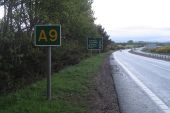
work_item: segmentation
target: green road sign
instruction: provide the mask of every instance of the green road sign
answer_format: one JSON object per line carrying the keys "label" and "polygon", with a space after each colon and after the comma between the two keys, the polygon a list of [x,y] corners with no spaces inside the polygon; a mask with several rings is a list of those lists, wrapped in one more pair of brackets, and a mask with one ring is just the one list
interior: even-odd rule
{"label": "green road sign", "polygon": [[103,47],[103,38],[88,38],[87,41],[87,48],[91,50],[101,50]]}
{"label": "green road sign", "polygon": [[51,100],[51,46],[61,46],[61,25],[36,25],[35,28],[35,45],[38,46],[48,46],[48,54],[47,52],[48,58],[48,66],[47,71],[48,69],[47,76],[47,96],[48,100]]}
{"label": "green road sign", "polygon": [[35,45],[38,46],[61,46],[61,25],[36,25],[35,28]]}

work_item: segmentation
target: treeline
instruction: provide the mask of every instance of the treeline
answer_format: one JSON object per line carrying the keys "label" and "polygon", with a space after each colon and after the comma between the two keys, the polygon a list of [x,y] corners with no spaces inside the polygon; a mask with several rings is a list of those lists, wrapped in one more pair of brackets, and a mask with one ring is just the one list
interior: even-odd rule
{"label": "treeline", "polygon": [[0,21],[0,83],[0,93],[9,91],[14,90],[28,84],[45,77],[46,63],[46,47],[35,47],[33,43],[34,33],[34,26],[42,24],[62,24],[62,47],[52,47],[52,62],[53,71],[57,71],[68,65],[72,65],[78,63],[82,59],[88,56],[88,51],[86,48],[86,37],[103,37],[104,45],[104,52],[107,48],[107,46],[110,42],[109,37],[104,29],[101,25],[95,25],[93,20],[95,20],[91,6],[92,4],[92,0],[0,0],[0,6],[4,6],[4,17]]}

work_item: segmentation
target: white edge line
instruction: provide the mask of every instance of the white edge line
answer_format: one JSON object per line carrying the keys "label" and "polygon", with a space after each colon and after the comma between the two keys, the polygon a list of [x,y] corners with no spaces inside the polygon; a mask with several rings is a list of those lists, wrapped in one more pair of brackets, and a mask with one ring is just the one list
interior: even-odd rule
{"label": "white edge line", "polygon": [[161,110],[166,113],[170,113],[170,108],[158,97],[148,88],[147,89],[147,85],[146,87],[136,76],[135,78],[135,75],[130,72],[125,66],[126,65],[124,65],[119,61],[115,55],[114,56],[114,57],[117,62],[127,73],[136,83],[139,87],[141,87],[144,92],[150,97]]}

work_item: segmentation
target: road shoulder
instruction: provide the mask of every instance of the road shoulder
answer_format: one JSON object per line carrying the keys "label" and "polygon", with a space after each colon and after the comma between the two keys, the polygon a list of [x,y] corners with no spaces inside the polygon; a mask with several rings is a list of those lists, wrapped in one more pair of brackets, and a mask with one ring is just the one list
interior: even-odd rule
{"label": "road shoulder", "polygon": [[108,56],[104,61],[101,67],[99,72],[98,73],[93,79],[94,84],[91,90],[89,97],[90,111],[87,113],[120,113],[119,110],[118,100],[117,97],[117,93],[115,89],[114,82],[112,75],[110,63],[110,60]]}

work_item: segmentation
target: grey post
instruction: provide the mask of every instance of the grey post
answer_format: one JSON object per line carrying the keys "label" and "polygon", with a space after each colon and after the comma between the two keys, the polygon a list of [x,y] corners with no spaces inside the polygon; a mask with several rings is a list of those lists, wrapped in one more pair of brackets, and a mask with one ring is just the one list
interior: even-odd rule
{"label": "grey post", "polygon": [[91,57],[93,53],[93,52],[92,48],[90,51],[91,51]]}
{"label": "grey post", "polygon": [[48,65],[47,78],[47,96],[48,100],[51,100],[51,46],[49,46],[48,49]]}
{"label": "grey post", "polygon": [[101,49],[99,49],[99,56],[101,53]]}

